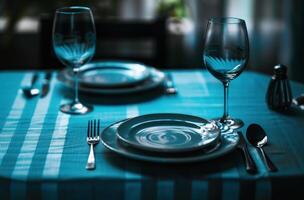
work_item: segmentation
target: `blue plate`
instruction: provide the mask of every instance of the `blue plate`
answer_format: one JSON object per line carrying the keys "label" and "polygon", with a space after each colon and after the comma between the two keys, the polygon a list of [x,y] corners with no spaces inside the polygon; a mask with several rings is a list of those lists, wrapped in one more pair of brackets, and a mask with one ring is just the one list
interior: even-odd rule
{"label": "blue plate", "polygon": [[[79,84],[79,90],[83,92],[94,94],[110,95],[119,94],[131,94],[146,91],[157,88],[163,86],[165,79],[165,74],[162,72],[154,68],[150,68],[149,70],[150,76],[146,79],[133,85],[128,85],[124,87],[99,87],[95,87],[84,84]],[[57,77],[59,81],[60,81],[66,86],[70,88],[74,88],[74,83],[72,78],[69,74],[68,76],[69,70],[70,69],[66,69],[58,73]]]}
{"label": "blue plate", "polygon": [[129,145],[143,150],[159,152],[174,153],[193,151],[204,148],[217,142],[220,137],[220,129],[213,123],[205,119],[199,117],[182,114],[160,113],[158,114],[153,114],[143,115],[129,119],[120,125],[117,130],[117,137],[123,142]]}
{"label": "blue plate", "polygon": [[114,152],[118,154],[129,158],[143,161],[163,163],[184,163],[204,161],[217,158],[223,156],[228,153],[236,149],[239,139],[237,132],[225,133],[221,134],[219,142],[213,146],[209,148],[191,152],[172,154],[152,152],[143,151],[135,148],[133,148],[121,143],[117,138],[117,128],[125,121],[120,121],[106,128],[103,132],[101,136],[101,140],[105,147]]}
{"label": "blue plate", "polygon": [[[126,62],[112,61],[98,61],[100,62],[95,61],[85,65],[81,67],[81,70],[78,77],[80,84],[89,87],[113,88],[118,87],[126,87],[135,85],[140,83],[147,79],[150,75],[150,67],[137,63]],[[67,69],[63,72],[68,80],[73,80],[73,73],[71,69]]]}

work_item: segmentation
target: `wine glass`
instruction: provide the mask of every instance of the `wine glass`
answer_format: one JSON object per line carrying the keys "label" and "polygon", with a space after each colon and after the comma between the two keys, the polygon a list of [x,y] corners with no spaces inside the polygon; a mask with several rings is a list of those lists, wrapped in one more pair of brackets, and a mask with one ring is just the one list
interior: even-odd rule
{"label": "wine glass", "polygon": [[79,100],[78,95],[78,73],[83,65],[89,62],[93,56],[95,52],[96,38],[95,28],[93,16],[90,8],[86,7],[73,6],[71,7],[66,7],[60,8],[56,10],[55,15],[53,27],[53,46],[55,53],[57,57],[64,65],[72,68],[74,77],[75,95],[73,102],[67,104],[61,105],[60,110],[65,113],[74,114],[84,114],[90,112],[93,108],[90,106],[82,104]]}
{"label": "wine glass", "polygon": [[244,125],[243,121],[239,119],[234,119],[229,116],[228,111],[228,89],[230,81],[238,77],[244,69],[247,64],[249,56],[249,48],[248,35],[245,21],[237,18],[228,17],[226,18],[212,18],[208,21],[204,43],[204,47],[203,56],[204,63],[207,69],[211,74],[222,82],[224,87],[224,112],[222,118],[216,119],[217,123],[222,131],[231,130],[239,128]]}

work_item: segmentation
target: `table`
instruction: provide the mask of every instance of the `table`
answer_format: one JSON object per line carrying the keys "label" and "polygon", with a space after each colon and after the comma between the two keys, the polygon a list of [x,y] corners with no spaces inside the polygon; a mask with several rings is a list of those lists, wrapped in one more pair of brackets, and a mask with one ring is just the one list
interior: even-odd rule
{"label": "table", "polygon": [[[303,194],[304,172],[304,112],[295,110],[286,114],[279,113],[269,110],[265,102],[265,94],[270,77],[262,74],[246,71],[239,77],[231,83],[230,94],[230,112],[231,116],[243,119],[245,123],[243,134],[250,123],[259,123],[264,127],[269,137],[270,143],[265,149],[279,169],[277,173],[268,173],[255,148],[251,146],[249,150],[258,166],[259,173],[255,175],[247,175],[240,152],[237,150],[223,157],[208,162],[180,165],[170,165],[146,163],[124,158],[108,150],[100,143],[95,149],[97,167],[95,171],[86,171],[85,166],[89,150],[85,141],[87,120],[97,118],[101,119],[103,128],[115,122],[126,118],[149,113],[166,112],[181,113],[195,115],[206,118],[221,116],[223,109],[223,89],[221,84],[206,71],[185,70],[181,71],[171,71],[179,92],[176,96],[161,95],[145,101],[122,103],[95,103],[94,112],[83,116],[71,116],[59,112],[59,105],[70,100],[69,91],[65,89],[54,77],[51,82],[51,90],[47,97],[43,98],[37,97],[27,101],[23,96],[19,88],[29,82],[32,72],[26,71],[5,71],[0,73],[1,90],[0,119],[0,199],[158,199],[272,199],[291,198],[298,194]],[[299,95],[304,88],[301,84],[292,82],[293,95]],[[99,97],[100,101],[107,97]],[[145,96],[147,92],[138,96]]]}

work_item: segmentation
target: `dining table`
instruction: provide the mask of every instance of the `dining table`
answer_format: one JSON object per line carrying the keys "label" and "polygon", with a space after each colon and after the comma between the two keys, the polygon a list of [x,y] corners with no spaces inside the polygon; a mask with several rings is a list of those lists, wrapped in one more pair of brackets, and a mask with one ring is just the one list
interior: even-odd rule
{"label": "dining table", "polygon": [[[231,83],[229,90],[229,110],[231,117],[243,119],[244,125],[239,131],[246,137],[246,128],[253,123],[261,125],[267,134],[268,142],[264,149],[277,168],[277,173],[268,171],[257,149],[248,143],[249,152],[257,166],[258,171],[255,175],[247,173],[241,152],[238,148],[223,156],[205,161],[189,163],[163,163],[140,161],[124,157],[106,148],[101,142],[95,146],[96,170],[89,170],[85,168],[90,148],[86,141],[87,133],[87,125],[89,120],[100,119],[101,130],[116,122],[137,116],[154,113],[177,113],[197,116],[210,120],[223,114],[223,85],[204,69],[185,69],[183,70],[162,70],[171,75],[178,92],[172,96],[159,91],[149,90],[127,95],[96,95],[80,93],[80,101],[94,105],[94,110],[86,115],[71,115],[63,113],[59,110],[60,105],[72,100],[73,91],[65,86],[56,78],[58,71],[53,71],[49,93],[44,97],[37,96],[29,99],[24,96],[21,89],[30,82],[32,75],[37,72],[29,70],[19,71],[0,71],[1,94],[0,103],[0,199],[126,199],[130,200],[141,199],[247,199],[293,199],[304,194],[304,111],[293,106],[285,112],[279,112],[269,109],[266,103],[266,92],[272,76],[253,71],[246,70]],[[304,90],[304,84],[290,81],[293,96],[300,95]],[[44,71],[37,71],[42,78]]]}

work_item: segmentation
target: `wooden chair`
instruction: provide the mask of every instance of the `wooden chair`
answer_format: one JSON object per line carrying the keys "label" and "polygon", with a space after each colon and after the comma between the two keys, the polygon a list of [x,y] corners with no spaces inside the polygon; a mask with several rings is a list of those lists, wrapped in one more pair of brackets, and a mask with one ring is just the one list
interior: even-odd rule
{"label": "wooden chair", "polygon": [[[164,68],[166,65],[167,38],[166,27],[166,21],[164,18],[147,21],[126,21],[110,19],[108,20],[95,18],[95,23],[97,39],[96,50],[93,60],[123,60],[139,62],[159,68]],[[52,43],[52,32],[53,16],[44,14],[40,18],[40,43],[39,47],[40,49],[40,66],[44,69],[58,69],[64,67],[57,59],[53,50]]]}

